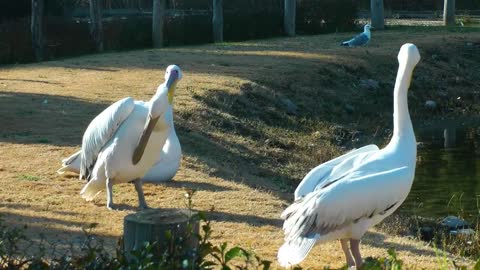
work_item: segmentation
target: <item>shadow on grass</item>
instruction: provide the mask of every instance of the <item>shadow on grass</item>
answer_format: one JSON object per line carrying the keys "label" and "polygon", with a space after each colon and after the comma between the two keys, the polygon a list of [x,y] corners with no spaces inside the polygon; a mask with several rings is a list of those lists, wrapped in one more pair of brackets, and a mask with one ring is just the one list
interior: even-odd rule
{"label": "shadow on grass", "polygon": [[22,79],[12,79],[0,78],[0,81],[11,81],[28,82],[33,82],[47,84],[62,85],[62,83],[54,82],[44,80],[40,80]]}
{"label": "shadow on grass", "polygon": [[[215,192],[230,191],[233,189],[222,186],[209,183],[204,183],[185,180],[181,180],[183,181],[171,181],[163,183],[155,184],[156,185],[164,185],[169,187],[180,188],[189,189],[199,191],[210,191]],[[145,184],[149,184],[151,183],[147,183]]]}
{"label": "shadow on grass", "polygon": [[219,222],[220,221],[224,222],[245,223],[251,226],[263,226],[268,225],[276,227],[281,229],[284,220],[272,218],[267,218],[250,215],[235,214],[216,211],[211,212],[207,212],[207,218],[211,220]]}
{"label": "shadow on grass", "polygon": [[[9,228],[18,228],[23,230],[26,237],[26,241],[19,241],[19,246],[23,256],[34,255],[40,255],[45,251],[40,250],[40,243],[44,244],[46,248],[46,258],[58,258],[70,252],[74,252],[79,250],[87,239],[87,234],[84,232],[89,230],[93,225],[79,222],[67,221],[60,219],[40,217],[32,217],[19,214],[5,213],[0,213],[2,221],[1,223]],[[101,235],[96,235],[94,229],[89,233],[89,237],[95,237],[104,243],[104,247],[115,247],[116,237]],[[66,230],[58,228],[59,223],[72,229]]]}
{"label": "shadow on grass", "polygon": [[[17,203],[0,203],[0,207],[3,207],[11,209],[22,210],[29,208],[27,209],[32,209],[38,212],[47,211],[55,214],[67,216],[73,216],[77,215],[77,213],[69,211],[64,211],[52,210],[45,208],[47,207],[42,207],[29,204]],[[2,216],[2,214],[1,213],[0,216],[0,220]]]}
{"label": "shadow on grass", "polygon": [[109,105],[102,103],[91,103],[77,98],[43,94],[8,92],[0,91],[0,113],[2,116],[0,119],[0,142],[18,143],[27,144],[31,143],[36,144],[40,143],[61,146],[74,146],[80,144],[84,131],[93,117]]}
{"label": "shadow on grass", "polygon": [[387,250],[388,249],[393,249],[398,252],[402,252],[402,251],[424,256],[431,257],[436,257],[435,251],[429,250],[419,249],[413,245],[409,244],[403,244],[390,242],[386,241],[385,236],[382,234],[368,231],[362,238],[362,244],[364,245]]}

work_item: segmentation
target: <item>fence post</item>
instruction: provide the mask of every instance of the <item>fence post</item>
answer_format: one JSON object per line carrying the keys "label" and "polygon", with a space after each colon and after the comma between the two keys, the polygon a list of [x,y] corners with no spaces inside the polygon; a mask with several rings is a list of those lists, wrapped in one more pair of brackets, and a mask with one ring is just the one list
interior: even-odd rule
{"label": "fence post", "polygon": [[371,14],[371,26],[376,29],[384,29],[384,9],[383,0],[370,0]]}
{"label": "fence post", "polygon": [[44,50],[44,0],[32,0],[31,5],[32,3],[31,23],[32,45],[35,55],[36,61],[42,61],[44,56],[43,54]]}
{"label": "fence post", "polygon": [[296,0],[284,0],[284,30],[287,36],[294,36],[295,34],[295,30],[296,10]]}
{"label": "fence post", "polygon": [[90,31],[95,43],[96,49],[98,52],[102,52],[104,48],[103,43],[103,34],[102,15],[100,3],[100,0],[89,0],[90,4],[90,12],[91,26]]}
{"label": "fence post", "polygon": [[213,33],[213,39],[215,43],[219,42],[223,42],[223,0],[213,0],[213,15],[212,19]]}
{"label": "fence post", "polygon": [[152,36],[153,46],[154,48],[158,48],[163,47],[164,35],[163,37],[164,16],[165,12],[166,4],[165,0],[154,0],[153,3],[152,29]]}
{"label": "fence post", "polygon": [[444,0],[444,6],[443,21],[445,26],[451,26],[455,25],[455,0]]}

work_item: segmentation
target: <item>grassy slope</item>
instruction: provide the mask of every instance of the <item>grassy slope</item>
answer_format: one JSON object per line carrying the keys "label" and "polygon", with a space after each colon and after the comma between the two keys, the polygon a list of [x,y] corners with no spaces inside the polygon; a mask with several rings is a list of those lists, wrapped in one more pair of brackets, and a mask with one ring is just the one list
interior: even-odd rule
{"label": "grassy slope", "polygon": [[[353,147],[369,143],[385,144],[391,131],[392,92],[397,66],[396,56],[401,45],[406,42],[416,43],[421,52],[422,60],[415,72],[409,102],[415,126],[429,119],[479,113],[480,50],[465,48],[465,41],[480,42],[480,31],[473,29],[463,32],[434,29],[398,27],[392,30],[373,33],[373,41],[368,48],[348,49],[337,46],[352,34],[338,34],[163,49],[101,54],[38,64],[11,66],[0,69],[0,157],[0,191],[2,195],[0,210],[10,224],[30,224],[35,232],[42,231],[50,237],[72,243],[79,243],[82,225],[98,221],[97,232],[111,245],[122,232],[122,218],[136,208],[137,200],[133,185],[115,186],[114,201],[124,206],[122,211],[106,211],[104,193],[93,204],[82,201],[78,195],[83,183],[76,180],[74,175],[59,176],[54,172],[59,166],[59,160],[78,149],[83,131],[94,116],[109,104],[127,95],[147,100],[162,80],[164,68],[174,62],[183,68],[186,77],[179,83],[175,103],[175,119],[184,154],[182,167],[174,182],[163,186],[145,185],[146,197],[151,207],[184,207],[183,188],[199,189],[194,200],[199,209],[207,210],[214,204],[213,218],[216,241],[226,241],[252,249],[267,259],[273,260],[282,239],[280,213],[290,200],[293,187],[310,168]],[[408,264],[430,268],[435,266],[434,251],[420,243],[372,231],[364,239],[363,253],[367,256],[384,256],[386,247],[395,247]],[[317,268],[326,264],[336,267],[343,265],[343,258],[337,242],[316,247],[304,265]],[[375,91],[360,87],[360,79],[376,79],[381,87]],[[435,112],[425,111],[423,104],[427,99],[436,100],[441,107]],[[298,105],[298,115],[287,115],[285,97]],[[346,104],[352,106],[353,114],[345,110]]]}

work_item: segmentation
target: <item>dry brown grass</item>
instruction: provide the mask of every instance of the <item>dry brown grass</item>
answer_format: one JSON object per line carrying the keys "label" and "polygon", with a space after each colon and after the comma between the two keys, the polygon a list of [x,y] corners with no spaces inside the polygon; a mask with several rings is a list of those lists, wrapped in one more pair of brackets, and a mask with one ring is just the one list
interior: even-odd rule
{"label": "dry brown grass", "polygon": [[[164,185],[145,185],[146,200],[151,207],[184,207],[184,189],[198,189],[194,201],[197,209],[206,210],[215,205],[212,216],[215,242],[227,242],[249,248],[265,259],[275,260],[275,254],[282,241],[280,213],[289,203],[295,180],[299,181],[310,168],[357,145],[375,142],[382,144],[388,139],[391,122],[391,95],[397,65],[396,56],[401,44],[408,42],[416,43],[424,57],[415,74],[409,105],[416,124],[428,118],[479,112],[479,51],[465,49],[466,41],[480,42],[480,32],[475,30],[468,33],[399,28],[393,30],[373,33],[373,42],[366,48],[350,49],[340,48],[338,44],[353,34],[337,34],[210,45],[100,54],[37,64],[11,66],[0,68],[0,158],[0,210],[8,224],[29,224],[32,239],[41,231],[52,239],[76,243],[82,235],[82,227],[90,223],[99,223],[95,232],[113,246],[117,237],[121,235],[123,216],[136,210],[137,199],[133,186],[127,184],[114,187],[114,199],[124,210],[107,211],[103,193],[92,203],[84,202],[78,194],[83,184],[73,175],[60,176],[55,173],[62,159],[79,148],[83,132],[91,119],[110,103],[126,96],[147,100],[162,80],[165,66],[172,63],[180,64],[185,74],[184,80],[179,83],[175,100],[175,119],[184,154],[181,168],[174,182]],[[436,262],[434,250],[422,243],[373,231],[364,238],[363,252],[365,256],[385,256],[387,247],[394,247],[409,266],[435,268]],[[330,243],[316,248],[302,266],[318,269],[325,265],[341,267],[344,259],[337,243]],[[380,90],[367,90],[359,87],[359,80],[370,78],[380,81]],[[423,108],[424,99],[435,99],[442,105],[439,111],[432,113]],[[282,99],[287,97],[298,106],[298,115],[287,115]],[[354,112],[350,114],[345,111],[346,104],[353,106]],[[458,96],[462,96],[463,104],[454,103]]]}

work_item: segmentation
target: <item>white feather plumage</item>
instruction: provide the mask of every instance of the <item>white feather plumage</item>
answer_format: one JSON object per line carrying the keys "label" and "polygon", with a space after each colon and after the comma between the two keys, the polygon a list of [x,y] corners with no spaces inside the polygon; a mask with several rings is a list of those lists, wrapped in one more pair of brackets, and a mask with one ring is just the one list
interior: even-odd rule
{"label": "white feather plumage", "polygon": [[323,164],[315,168],[306,175],[295,192],[295,202],[284,211],[281,216],[285,220],[283,228],[285,233],[285,242],[278,252],[278,260],[282,267],[297,264],[304,260],[314,244],[337,239],[352,239],[359,240],[370,227],[378,223],[397,209],[407,197],[413,182],[416,159],[416,142],[408,110],[407,93],[413,69],[420,59],[418,49],[412,44],[405,44],[400,50],[398,57],[399,63],[399,69],[394,91],[394,131],[391,141],[385,148],[381,149],[374,145],[370,145],[353,151]]}

